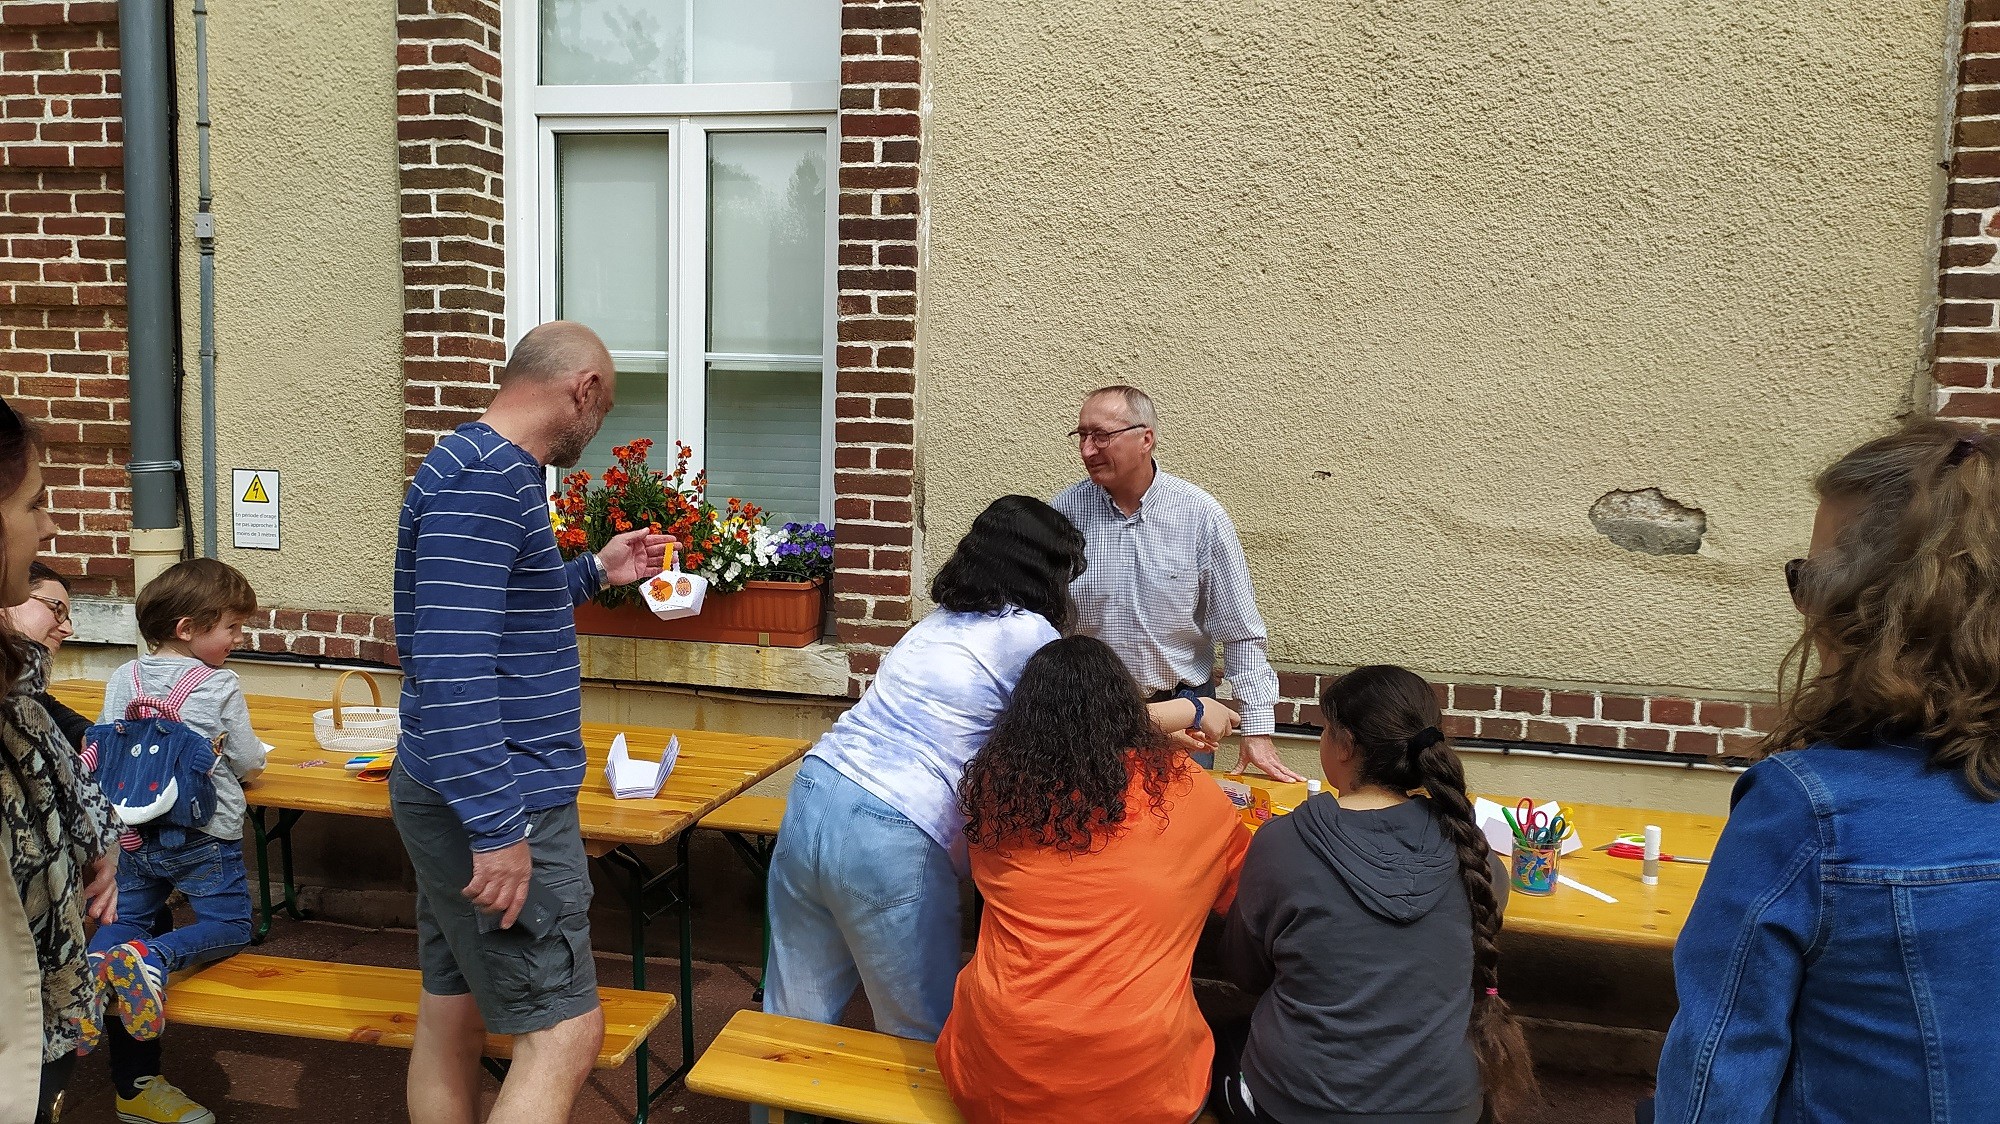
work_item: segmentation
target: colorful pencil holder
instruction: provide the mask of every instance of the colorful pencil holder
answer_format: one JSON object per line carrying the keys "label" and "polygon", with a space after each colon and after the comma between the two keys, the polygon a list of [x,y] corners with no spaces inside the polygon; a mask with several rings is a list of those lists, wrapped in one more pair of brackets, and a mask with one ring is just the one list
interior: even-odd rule
{"label": "colorful pencil holder", "polygon": [[1513,849],[1511,869],[1513,886],[1516,891],[1531,895],[1551,895],[1557,883],[1561,842],[1544,846],[1530,845],[1516,839]]}

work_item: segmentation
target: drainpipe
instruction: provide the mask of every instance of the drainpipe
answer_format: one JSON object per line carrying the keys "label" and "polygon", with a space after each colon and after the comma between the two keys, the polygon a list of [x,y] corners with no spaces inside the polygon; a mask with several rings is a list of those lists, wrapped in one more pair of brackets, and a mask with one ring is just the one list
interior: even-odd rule
{"label": "drainpipe", "polygon": [[194,0],[193,10],[196,62],[196,108],[198,205],[193,227],[199,254],[199,349],[203,500],[203,556],[217,557],[217,494],[218,490],[216,438],[215,245],[210,174],[210,120],[208,103],[207,10],[205,0]]}
{"label": "drainpipe", "polygon": [[127,304],[131,419],[132,552],[137,590],[181,557],[184,542],[178,511],[182,465],[176,456],[178,408],[175,392],[175,303],[172,144],[169,110],[172,95],[169,14],[164,0],[119,0],[119,18],[127,273]]}

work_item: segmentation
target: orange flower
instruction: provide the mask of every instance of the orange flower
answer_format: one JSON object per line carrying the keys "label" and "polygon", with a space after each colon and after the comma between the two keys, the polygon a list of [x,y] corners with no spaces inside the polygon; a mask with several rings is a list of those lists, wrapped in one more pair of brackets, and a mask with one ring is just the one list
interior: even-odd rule
{"label": "orange flower", "polygon": [[615,507],[610,510],[610,520],[615,530],[619,533],[623,533],[633,529],[632,521],[623,510]]}

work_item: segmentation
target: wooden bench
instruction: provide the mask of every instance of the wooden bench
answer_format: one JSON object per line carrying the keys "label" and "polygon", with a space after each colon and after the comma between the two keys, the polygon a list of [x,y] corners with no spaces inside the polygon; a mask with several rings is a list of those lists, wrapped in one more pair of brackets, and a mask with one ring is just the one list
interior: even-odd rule
{"label": "wooden bench", "polygon": [[[169,1018],[178,1023],[304,1038],[410,1048],[416,1024],[421,975],[413,970],[337,964],[241,953],[172,980],[168,998]],[[610,988],[599,989],[605,1017],[605,1038],[595,1065],[599,1068],[618,1068],[643,1045],[648,1035],[676,1008],[673,994]],[[490,1036],[484,1053],[501,1060],[511,1055],[511,1037]]]}
{"label": "wooden bench", "polygon": [[824,1115],[856,1124],[957,1124],[961,1118],[944,1088],[931,1044],[870,1032],[751,1011],[736,1013],[697,1061],[686,1080],[689,1090],[727,1099],[771,1107],[773,1124],[781,1124],[787,1111]]}
{"label": "wooden bench", "polygon": [[[963,1120],[944,1088],[932,1044],[875,1033],[751,1011],[736,1013],[687,1075],[688,1090],[772,1109],[773,1124],[783,1124],[787,1112],[822,1115],[857,1124],[959,1124]],[[1205,1112],[1196,1124],[1215,1124],[1215,1118]]]}
{"label": "wooden bench", "polygon": [[700,828],[750,836],[773,837],[777,834],[785,812],[786,798],[744,794],[731,799],[697,821]]}

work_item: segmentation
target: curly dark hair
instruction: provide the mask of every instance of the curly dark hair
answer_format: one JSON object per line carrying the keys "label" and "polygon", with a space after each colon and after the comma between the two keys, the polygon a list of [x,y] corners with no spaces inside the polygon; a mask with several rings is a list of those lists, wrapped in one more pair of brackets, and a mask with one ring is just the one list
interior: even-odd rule
{"label": "curly dark hair", "polygon": [[936,604],[959,613],[995,613],[1012,606],[1044,616],[1059,632],[1067,632],[1076,614],[1069,586],[1085,569],[1085,539],[1065,515],[1042,501],[1022,495],[1007,495],[995,500],[979,515],[932,582],[930,594]]}
{"label": "curly dark hair", "polygon": [[1051,642],[1030,658],[1008,706],[985,745],[967,766],[961,785],[961,805],[967,817],[966,837],[972,845],[999,848],[1015,845],[1052,848],[1081,856],[1101,848],[1128,818],[1127,794],[1136,769],[1153,812],[1164,819],[1167,788],[1186,766],[1179,754],[1154,727],[1135,681],[1114,652],[1100,640],[1078,636]]}
{"label": "curly dark hair", "polygon": [[1429,807],[1455,846],[1473,923],[1473,1007],[1467,1034],[1479,1063],[1491,1121],[1518,1120],[1540,1097],[1523,1031],[1498,991],[1502,915],[1492,881],[1491,850],[1476,822],[1461,761],[1441,732],[1442,716],[1433,686],[1413,672],[1389,664],[1361,667],[1332,681],[1322,692],[1321,707],[1329,730],[1343,732],[1354,741],[1359,783],[1406,793],[1422,787],[1429,795]]}

